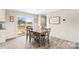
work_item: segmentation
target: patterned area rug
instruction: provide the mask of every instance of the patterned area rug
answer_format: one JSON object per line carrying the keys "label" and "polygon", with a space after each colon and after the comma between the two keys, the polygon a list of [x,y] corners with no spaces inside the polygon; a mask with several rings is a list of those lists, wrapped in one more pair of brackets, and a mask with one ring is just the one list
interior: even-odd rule
{"label": "patterned area rug", "polygon": [[79,44],[77,43],[65,40],[54,37],[50,37],[50,42],[48,47],[48,44],[47,44],[44,46],[39,47],[38,43],[36,43],[33,41],[29,48],[30,49],[78,49],[79,48]]}

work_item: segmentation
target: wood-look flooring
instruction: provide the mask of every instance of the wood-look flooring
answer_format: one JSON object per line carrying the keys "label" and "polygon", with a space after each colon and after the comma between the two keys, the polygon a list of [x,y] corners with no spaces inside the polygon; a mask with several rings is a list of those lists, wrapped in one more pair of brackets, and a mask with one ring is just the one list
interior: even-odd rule
{"label": "wood-look flooring", "polygon": [[64,40],[53,37],[50,37],[50,41],[49,48],[47,44],[44,48],[44,46],[39,47],[35,42],[29,43],[28,40],[26,42],[26,37],[25,36],[21,36],[19,37],[15,38],[17,39],[12,39],[7,41],[4,43],[0,43],[0,49],[72,49],[76,47],[76,43]]}

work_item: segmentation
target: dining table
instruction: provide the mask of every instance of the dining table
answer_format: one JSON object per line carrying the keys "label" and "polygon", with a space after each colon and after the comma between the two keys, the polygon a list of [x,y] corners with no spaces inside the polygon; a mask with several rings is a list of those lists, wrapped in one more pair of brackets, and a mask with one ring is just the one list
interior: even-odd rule
{"label": "dining table", "polygon": [[[32,38],[36,39],[39,44],[40,47],[41,45],[42,41],[41,43],[42,38],[45,39],[44,35],[45,36],[47,32],[47,30],[42,29],[38,29],[36,30],[30,30],[29,33],[29,42],[31,43]],[[44,43],[44,42],[43,41],[43,43]]]}

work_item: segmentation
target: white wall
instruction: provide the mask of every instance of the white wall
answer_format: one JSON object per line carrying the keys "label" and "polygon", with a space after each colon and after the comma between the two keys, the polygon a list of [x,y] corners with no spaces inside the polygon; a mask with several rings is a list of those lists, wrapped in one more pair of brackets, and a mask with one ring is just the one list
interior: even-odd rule
{"label": "white wall", "polygon": [[[78,42],[79,44],[79,10],[60,10],[58,11],[49,13],[47,16],[47,27],[50,27],[51,29],[51,36],[54,36],[62,39],[67,40],[74,42]],[[60,24],[49,24],[49,18],[54,16],[60,16]],[[66,19],[66,21],[63,21],[63,19]]]}
{"label": "white wall", "polygon": [[[17,24],[16,15],[12,12],[6,11],[6,39],[8,39],[13,38],[17,36]],[[10,16],[14,16],[14,20],[15,18],[14,22],[10,22],[9,19],[10,21]]]}
{"label": "white wall", "polygon": [[[15,17],[20,16],[33,17],[31,18],[37,17],[35,15],[27,13],[17,11],[11,10],[7,10],[5,11],[6,19],[6,39],[17,37],[18,33],[17,22],[18,24],[17,18]],[[10,16],[14,16],[14,22],[10,22],[10,20],[9,22]]]}

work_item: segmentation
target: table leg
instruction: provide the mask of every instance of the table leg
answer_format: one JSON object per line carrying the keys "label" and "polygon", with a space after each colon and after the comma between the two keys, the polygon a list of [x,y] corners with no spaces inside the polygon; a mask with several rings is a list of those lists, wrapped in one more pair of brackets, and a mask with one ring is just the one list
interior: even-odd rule
{"label": "table leg", "polygon": [[48,48],[49,46],[49,32],[48,35],[48,39],[47,37],[48,41]]}
{"label": "table leg", "polygon": [[31,43],[31,32],[29,30],[29,43]]}
{"label": "table leg", "polygon": [[27,44],[28,36],[28,31],[26,31],[26,42]]}
{"label": "table leg", "polygon": [[41,33],[39,37],[40,37],[39,44],[39,48],[41,45]]}

